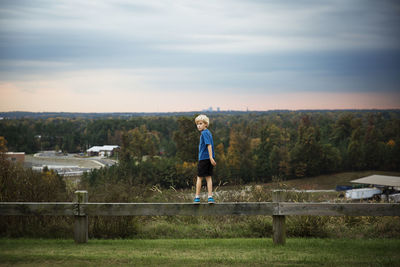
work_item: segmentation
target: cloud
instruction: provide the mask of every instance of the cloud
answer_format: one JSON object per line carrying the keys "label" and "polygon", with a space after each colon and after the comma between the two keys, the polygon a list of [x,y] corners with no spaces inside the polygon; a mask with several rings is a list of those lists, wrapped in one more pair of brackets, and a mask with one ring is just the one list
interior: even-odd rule
{"label": "cloud", "polygon": [[[399,47],[399,37],[397,27],[400,23],[396,9],[392,10],[397,5],[387,1],[379,6],[372,1],[333,1],[329,2],[307,1],[300,4],[296,1],[283,2],[245,1],[137,1],[134,5],[129,1],[98,1],[93,2],[71,1],[43,1],[38,5],[28,2],[22,5],[18,0],[13,4],[3,5],[0,10],[3,50],[17,55],[22,50],[33,57],[39,49],[38,57],[46,52],[53,56],[91,58],[106,53],[123,57],[123,53],[117,54],[119,50],[132,53],[138,48],[149,53],[160,50],[187,51],[194,53],[230,53],[235,54],[283,51],[316,51],[352,49],[395,49]],[[46,50],[40,52],[42,46]]]}
{"label": "cloud", "polygon": [[[217,97],[223,102],[220,106],[242,107],[235,99],[246,99],[246,105],[262,108],[261,104],[251,104],[277,93],[276,97],[312,94],[360,94],[359,98],[351,96],[355,107],[374,92],[393,94],[399,92],[400,74],[400,6],[396,1],[346,0],[326,1],[309,0],[301,1],[260,1],[256,0],[188,1],[138,0],[93,1],[63,0],[57,1],[44,0],[40,1],[2,1],[0,7],[0,90],[7,90],[6,96],[15,102],[3,100],[10,109],[18,109],[19,105],[16,96],[40,100],[32,94],[43,94],[42,107],[66,109],[75,108],[88,109],[88,99],[96,99],[104,109],[112,106],[105,104],[111,99],[125,103],[127,98],[143,99],[134,105],[146,109],[190,109],[197,104],[187,105],[200,92]],[[62,95],[66,100],[63,106],[50,104],[57,95]],[[143,100],[158,103],[141,106]],[[128,103],[116,107],[130,107]],[[285,101],[275,101],[283,106]],[[310,107],[315,105],[304,100]],[[7,102],[15,104],[13,108]],[[338,97],[331,98],[340,101]]]}

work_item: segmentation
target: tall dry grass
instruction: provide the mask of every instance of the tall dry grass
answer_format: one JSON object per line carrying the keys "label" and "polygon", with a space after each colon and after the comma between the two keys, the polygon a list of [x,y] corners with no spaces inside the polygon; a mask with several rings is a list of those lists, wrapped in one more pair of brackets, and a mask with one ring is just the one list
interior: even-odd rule
{"label": "tall dry grass", "polygon": [[[89,220],[89,238],[231,238],[272,237],[272,216],[202,216],[198,217],[188,216],[152,216],[122,217],[92,216]],[[360,238],[400,238],[400,222],[399,217],[354,217],[346,216],[340,217],[318,216],[287,216],[287,236],[292,237],[317,237]],[[159,186],[132,186],[119,182],[117,183],[107,183],[96,187],[84,186],[78,189],[86,189],[89,193],[89,202],[192,202],[194,195],[194,188],[184,190],[171,187],[166,189]],[[0,216],[0,236],[7,237],[40,237],[73,238],[73,217],[32,216],[34,217]],[[270,185],[229,186],[220,183],[214,187],[214,196],[218,202],[272,202],[272,193]],[[287,201],[298,202],[324,202],[345,201],[335,192],[316,192],[312,193],[288,191],[286,195]],[[52,198],[47,191],[45,201],[72,201],[74,188],[64,191],[64,184],[59,183],[60,188]],[[58,179],[48,179],[48,175],[37,175],[40,187],[50,189],[45,187]],[[15,168],[14,173],[22,178],[16,181],[25,182],[28,174]],[[13,187],[19,195],[24,195],[23,191],[18,189],[24,188],[13,183]],[[33,188],[25,187],[31,192],[30,196],[42,196],[39,194],[35,194]],[[278,184],[277,188],[289,188],[284,183]],[[38,201],[34,197],[19,201]],[[206,197],[206,189],[203,187],[203,201]],[[12,199],[7,197],[3,193],[3,199]]]}

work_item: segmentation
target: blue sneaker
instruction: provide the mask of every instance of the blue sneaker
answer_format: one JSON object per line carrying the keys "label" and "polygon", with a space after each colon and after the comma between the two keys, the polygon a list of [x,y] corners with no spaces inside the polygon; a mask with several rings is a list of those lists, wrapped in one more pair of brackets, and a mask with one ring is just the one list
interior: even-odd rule
{"label": "blue sneaker", "polygon": [[198,197],[197,196],[194,200],[194,204],[200,204],[200,198]]}
{"label": "blue sneaker", "polygon": [[214,204],[215,202],[215,201],[211,195],[209,198],[208,196],[208,204]]}

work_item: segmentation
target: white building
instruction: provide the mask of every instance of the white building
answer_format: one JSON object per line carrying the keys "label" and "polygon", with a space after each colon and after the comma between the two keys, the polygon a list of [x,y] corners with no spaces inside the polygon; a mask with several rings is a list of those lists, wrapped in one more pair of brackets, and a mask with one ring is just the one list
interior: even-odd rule
{"label": "white building", "polygon": [[103,146],[94,146],[90,148],[87,150],[87,154],[90,156],[103,156],[101,157],[107,156],[111,156],[114,154],[115,150],[119,148],[119,146],[117,145],[105,145]]}

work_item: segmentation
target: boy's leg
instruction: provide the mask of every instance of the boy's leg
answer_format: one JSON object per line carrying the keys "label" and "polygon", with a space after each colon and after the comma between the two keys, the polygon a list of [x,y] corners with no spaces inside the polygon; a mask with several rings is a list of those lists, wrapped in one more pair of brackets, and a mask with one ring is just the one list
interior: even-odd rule
{"label": "boy's leg", "polygon": [[211,195],[212,197],[212,178],[213,177],[210,176],[206,177],[206,178],[208,193],[209,198]]}
{"label": "boy's leg", "polygon": [[197,176],[199,177],[197,177],[196,188],[196,197],[199,196],[200,196],[201,189],[202,183],[202,177]]}

